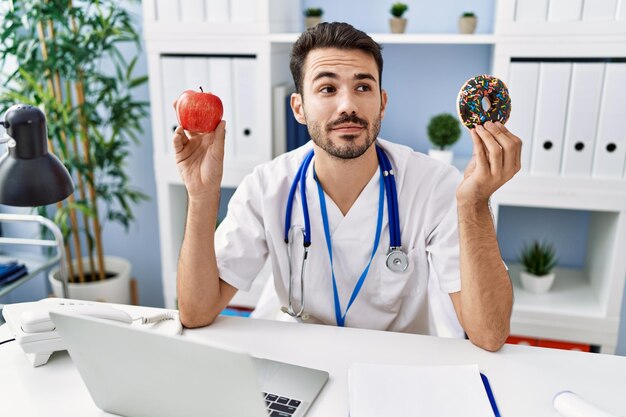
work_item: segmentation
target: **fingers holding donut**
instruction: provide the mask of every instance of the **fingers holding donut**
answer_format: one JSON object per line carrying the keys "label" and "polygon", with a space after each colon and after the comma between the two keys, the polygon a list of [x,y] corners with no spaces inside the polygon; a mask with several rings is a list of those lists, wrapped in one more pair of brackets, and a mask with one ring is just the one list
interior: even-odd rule
{"label": "fingers holding donut", "polygon": [[485,129],[490,132],[493,137],[501,147],[503,155],[503,168],[504,174],[507,180],[513,177],[521,168],[521,152],[522,140],[510,132],[505,126],[498,122],[492,123],[488,121],[485,125]]}

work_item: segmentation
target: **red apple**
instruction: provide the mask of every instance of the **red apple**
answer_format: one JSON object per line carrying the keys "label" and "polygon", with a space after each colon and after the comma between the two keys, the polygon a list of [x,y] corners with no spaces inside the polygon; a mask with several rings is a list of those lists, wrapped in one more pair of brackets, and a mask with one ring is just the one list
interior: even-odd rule
{"label": "red apple", "polygon": [[222,102],[219,97],[209,92],[205,93],[200,86],[200,91],[186,90],[180,95],[176,103],[176,111],[179,124],[186,130],[193,133],[206,133],[213,132],[223,117],[223,107]]}

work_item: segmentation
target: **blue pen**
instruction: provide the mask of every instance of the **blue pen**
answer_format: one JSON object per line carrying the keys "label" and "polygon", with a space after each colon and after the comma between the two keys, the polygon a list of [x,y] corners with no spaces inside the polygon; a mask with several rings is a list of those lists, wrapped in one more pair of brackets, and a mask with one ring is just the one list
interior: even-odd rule
{"label": "blue pen", "polygon": [[487,376],[482,373],[480,373],[481,378],[484,386],[495,417],[501,417],[492,391]]}

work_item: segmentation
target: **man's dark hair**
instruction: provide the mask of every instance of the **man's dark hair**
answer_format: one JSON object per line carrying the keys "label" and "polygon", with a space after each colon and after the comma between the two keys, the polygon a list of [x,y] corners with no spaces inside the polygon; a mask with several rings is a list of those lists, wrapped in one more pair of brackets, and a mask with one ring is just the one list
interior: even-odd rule
{"label": "man's dark hair", "polygon": [[302,93],[304,76],[303,71],[304,62],[310,51],[321,48],[334,48],[348,50],[359,50],[371,55],[375,60],[378,68],[379,82],[379,86],[382,82],[383,59],[382,56],[382,46],[375,42],[370,36],[347,23],[339,22],[335,22],[329,23],[323,22],[308,30],[301,34],[293,46],[290,59],[290,68],[296,89],[297,93]]}

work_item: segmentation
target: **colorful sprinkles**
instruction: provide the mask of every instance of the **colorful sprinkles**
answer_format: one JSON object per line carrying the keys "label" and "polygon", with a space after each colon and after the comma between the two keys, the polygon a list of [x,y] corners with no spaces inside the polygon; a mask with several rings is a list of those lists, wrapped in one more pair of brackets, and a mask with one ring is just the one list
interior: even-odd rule
{"label": "colorful sprinkles", "polygon": [[[469,80],[464,84],[459,93],[457,101],[457,110],[462,123],[470,129],[477,125],[481,125],[488,121],[505,123],[509,118],[511,110],[511,102],[508,90],[505,84],[498,78],[488,75],[480,75]],[[484,100],[488,106],[487,110],[483,105]]]}

